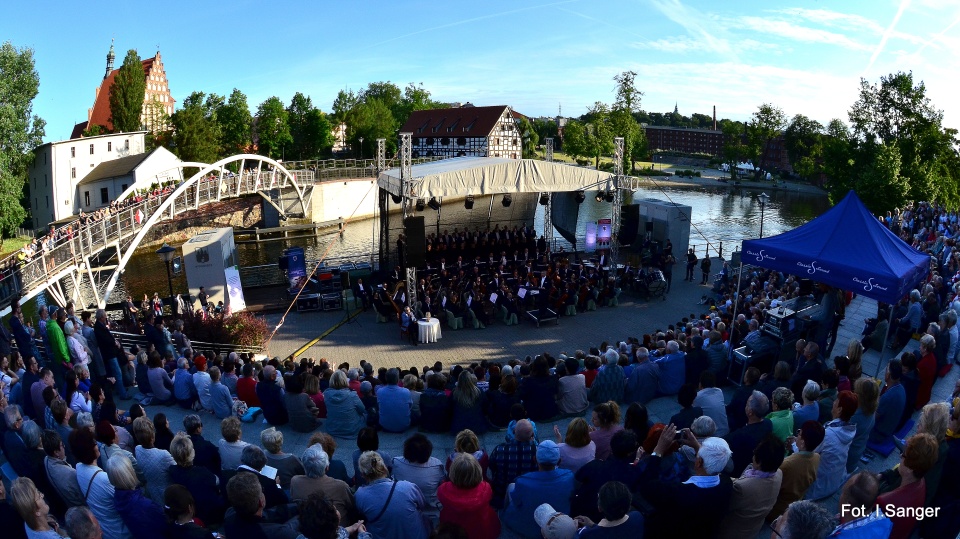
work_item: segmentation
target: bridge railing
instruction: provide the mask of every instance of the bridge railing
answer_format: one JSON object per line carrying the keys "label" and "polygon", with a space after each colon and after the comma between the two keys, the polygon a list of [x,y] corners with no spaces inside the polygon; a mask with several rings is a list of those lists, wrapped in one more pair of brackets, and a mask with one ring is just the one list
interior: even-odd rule
{"label": "bridge railing", "polygon": [[[34,257],[16,267],[11,264],[2,274],[0,281],[0,304],[6,304],[14,298],[21,296],[52,278],[58,277],[63,271],[82,262],[85,257],[115,246],[139,233],[145,223],[170,194],[150,197],[100,219],[77,228],[72,235],[50,249],[44,249]],[[264,170],[259,173],[253,172],[221,178],[204,178],[178,195],[171,206],[170,217],[214,201],[282,186],[282,177],[274,171]]]}

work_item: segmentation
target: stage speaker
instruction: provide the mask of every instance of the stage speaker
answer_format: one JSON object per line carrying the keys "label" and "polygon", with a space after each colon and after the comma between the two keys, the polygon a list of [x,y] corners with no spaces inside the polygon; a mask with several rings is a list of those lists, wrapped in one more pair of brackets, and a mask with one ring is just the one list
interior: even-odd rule
{"label": "stage speaker", "polygon": [[621,245],[631,245],[636,241],[639,229],[640,218],[639,211],[639,204],[621,206],[621,218],[620,229],[618,238]]}
{"label": "stage speaker", "polygon": [[653,221],[646,221],[645,224],[645,232],[650,233],[654,232],[654,225]]}
{"label": "stage speaker", "polygon": [[414,216],[408,217],[404,220],[404,231],[406,238],[406,262],[408,267],[425,268],[425,225],[423,216]]}

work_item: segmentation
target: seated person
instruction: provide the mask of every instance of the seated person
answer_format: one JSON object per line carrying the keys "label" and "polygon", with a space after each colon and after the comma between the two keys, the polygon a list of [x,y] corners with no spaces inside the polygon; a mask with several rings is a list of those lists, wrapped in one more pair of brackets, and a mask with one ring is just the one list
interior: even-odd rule
{"label": "seated person", "polygon": [[550,439],[538,444],[536,455],[538,470],[520,475],[508,488],[507,505],[502,514],[501,520],[503,524],[515,532],[526,537],[535,537],[539,529],[534,518],[534,510],[545,502],[563,512],[570,512],[570,499],[573,493],[575,481],[571,471],[557,467],[560,459],[559,446]]}
{"label": "seated person", "polygon": [[280,487],[280,479],[275,468],[266,467],[266,456],[261,448],[254,445],[247,445],[243,450],[241,456],[241,464],[237,469],[238,474],[245,472],[254,473],[261,485],[261,489],[265,498],[265,508],[267,509],[288,503],[289,499],[287,495]]}
{"label": "seated person", "polygon": [[293,504],[284,504],[268,510],[265,506],[265,497],[257,474],[242,472],[235,475],[227,484],[226,490],[231,506],[227,511],[224,521],[223,530],[225,536],[237,538],[248,537],[268,537],[272,539],[295,539],[299,536],[297,514],[297,506]]}
{"label": "seated person", "polygon": [[680,389],[677,398],[682,409],[671,417],[670,423],[676,426],[678,430],[686,429],[690,427],[694,419],[703,415],[703,409],[693,405],[697,395],[696,387],[691,384],[684,384]]}

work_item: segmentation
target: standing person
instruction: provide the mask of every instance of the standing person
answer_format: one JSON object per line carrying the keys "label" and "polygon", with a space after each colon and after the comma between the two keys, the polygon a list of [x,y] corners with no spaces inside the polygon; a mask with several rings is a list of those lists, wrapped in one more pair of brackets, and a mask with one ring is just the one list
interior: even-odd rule
{"label": "standing person", "polygon": [[702,279],[701,284],[708,284],[711,267],[711,260],[709,256],[706,256],[701,260],[700,267],[702,274]]}
{"label": "standing person", "polygon": [[71,360],[62,324],[66,321],[66,311],[58,308],[56,321],[52,321],[47,324],[47,339],[50,345],[52,353],[50,365],[57,387],[61,388],[65,388],[65,373],[67,369],[72,369]]}
{"label": "standing person", "polygon": [[696,266],[698,259],[695,253],[693,248],[690,248],[686,257],[686,275],[684,280],[687,281],[692,282],[694,278],[694,270]]}
{"label": "standing person", "polygon": [[139,310],[132,299],[132,296],[128,294],[125,301],[123,308],[125,317],[131,328],[137,328],[137,314]]}
{"label": "standing person", "polygon": [[198,301],[200,306],[200,310],[205,313],[208,309],[209,296],[205,290],[204,286],[199,287],[199,292],[197,296]]}
{"label": "standing person", "polygon": [[671,288],[673,267],[676,265],[677,261],[675,257],[671,254],[665,253],[663,260],[663,266],[662,271],[665,279],[667,283],[666,293],[669,293]]}
{"label": "standing person", "polygon": [[97,344],[107,372],[106,381],[110,384],[106,387],[109,391],[111,385],[121,399],[126,400],[128,396],[125,386],[123,368],[129,360],[109,328],[105,311],[104,309],[98,309],[95,315],[96,321],[94,325],[94,332]]}

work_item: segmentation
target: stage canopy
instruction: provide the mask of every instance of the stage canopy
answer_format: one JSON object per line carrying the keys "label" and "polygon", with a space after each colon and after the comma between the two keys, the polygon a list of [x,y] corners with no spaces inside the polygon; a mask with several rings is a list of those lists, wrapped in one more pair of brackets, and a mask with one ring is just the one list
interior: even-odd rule
{"label": "stage canopy", "polygon": [[851,190],[842,201],[822,215],[806,224],[776,236],[743,242],[742,262],[796,275],[860,294],[885,303],[894,303],[916,286],[929,273],[930,255],[921,253],[901,240],[874,217]]}
{"label": "stage canopy", "polygon": [[[412,197],[417,198],[444,197],[458,197],[527,192],[556,192],[575,191],[587,188],[610,189],[613,185],[613,174],[566,164],[538,160],[478,157],[459,157],[412,166]],[[377,185],[394,195],[401,195],[400,168],[393,168],[380,173]]]}

